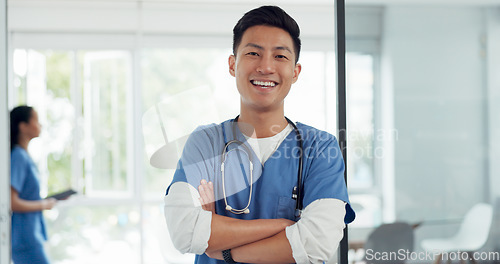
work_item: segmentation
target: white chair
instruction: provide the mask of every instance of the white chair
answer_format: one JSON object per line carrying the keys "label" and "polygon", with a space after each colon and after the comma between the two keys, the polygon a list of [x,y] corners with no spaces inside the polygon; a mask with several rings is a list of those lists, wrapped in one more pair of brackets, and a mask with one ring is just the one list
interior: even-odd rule
{"label": "white chair", "polygon": [[[421,244],[423,249],[432,252],[440,252],[444,253],[449,252],[466,252],[470,255],[484,246],[488,238],[489,233],[492,221],[493,211],[492,206],[488,204],[480,203],[472,207],[467,213],[462,223],[461,224],[457,234],[450,238],[438,239],[424,239]],[[440,263],[441,255],[436,259],[436,263]]]}

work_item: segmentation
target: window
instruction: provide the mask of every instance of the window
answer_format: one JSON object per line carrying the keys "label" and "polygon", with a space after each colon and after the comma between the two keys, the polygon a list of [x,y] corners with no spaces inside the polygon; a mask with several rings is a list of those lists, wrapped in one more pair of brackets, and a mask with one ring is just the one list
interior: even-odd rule
{"label": "window", "polygon": [[374,106],[374,63],[373,56],[368,54],[352,53],[346,54],[346,68],[348,107],[348,147],[349,145],[348,158],[349,161],[348,170],[350,174],[349,183],[351,189],[368,189],[374,187],[374,161],[373,156],[375,152],[374,146],[374,120],[373,116]]}
{"label": "window", "polygon": [[129,127],[132,122],[130,105],[132,93],[131,77],[131,65],[130,52],[122,51],[95,51],[87,52],[83,51],[79,54],[83,60],[83,109],[84,137],[83,141],[84,161],[84,170],[85,190],[88,195],[104,195],[114,193],[121,196],[126,195],[131,196],[133,179],[132,174],[131,156],[130,152],[133,139],[130,135],[131,131]]}
{"label": "window", "polygon": [[[131,120],[129,103],[131,95],[131,68],[130,51],[43,50],[18,49],[14,50],[14,96],[17,102],[34,106],[38,112],[42,128],[41,136],[30,144],[30,152],[38,166],[41,176],[42,196],[71,187],[89,199],[77,199],[68,203],[62,202],[57,209],[46,212],[49,230],[54,235],[50,241],[49,253],[54,262],[87,263],[92,262],[88,258],[110,259],[119,256],[132,263],[139,263],[140,253],[140,239],[140,216],[138,203],[132,204],[127,200],[133,197],[133,172],[130,168],[131,150],[130,130]],[[119,199],[123,201],[113,204],[112,199]]]}
{"label": "window", "polygon": [[350,226],[355,228],[370,227],[379,225],[382,221],[381,202],[381,185],[377,177],[376,168],[381,157],[379,146],[382,142],[376,139],[382,131],[376,129],[375,120],[375,85],[374,81],[375,73],[375,56],[369,53],[351,52],[346,53],[346,79],[347,101],[348,139],[348,185],[351,202],[357,214],[357,219]]}
{"label": "window", "polygon": [[72,161],[75,118],[75,109],[71,101],[71,82],[72,52],[48,50],[43,51],[19,49],[14,51],[14,80],[15,96],[17,104],[28,104],[34,106],[39,114],[40,123],[43,124],[41,137],[34,139],[30,145],[30,154],[37,163],[42,177],[43,195],[60,191],[71,186],[73,181]]}
{"label": "window", "polygon": [[358,51],[351,51],[346,53],[346,80],[347,102],[347,119],[348,143],[347,160],[348,186],[351,204],[356,213],[356,220],[349,227],[349,260],[353,262],[362,260],[364,242],[367,237],[367,230],[382,224],[382,187],[377,169],[382,158],[381,150],[383,142],[380,138],[383,131],[377,128],[376,117],[377,94],[375,81],[376,71],[376,57],[373,53]]}

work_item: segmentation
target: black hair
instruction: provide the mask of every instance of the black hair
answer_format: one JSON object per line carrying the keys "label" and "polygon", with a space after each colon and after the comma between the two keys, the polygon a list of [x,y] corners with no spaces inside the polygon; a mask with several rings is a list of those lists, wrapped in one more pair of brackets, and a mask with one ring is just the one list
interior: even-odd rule
{"label": "black hair", "polygon": [[263,25],[280,28],[289,33],[293,41],[295,54],[295,63],[297,63],[299,58],[301,45],[300,34],[300,30],[298,25],[295,20],[279,7],[275,6],[262,6],[246,13],[237,23],[233,29],[233,54],[236,55],[236,51],[241,42],[242,37],[245,31],[252,26]]}
{"label": "black hair", "polygon": [[29,123],[29,121],[33,115],[33,108],[29,106],[23,105],[19,106],[18,106],[11,110],[10,115],[10,143],[11,151],[18,143],[20,130],[19,132],[19,124],[23,122],[25,123]]}

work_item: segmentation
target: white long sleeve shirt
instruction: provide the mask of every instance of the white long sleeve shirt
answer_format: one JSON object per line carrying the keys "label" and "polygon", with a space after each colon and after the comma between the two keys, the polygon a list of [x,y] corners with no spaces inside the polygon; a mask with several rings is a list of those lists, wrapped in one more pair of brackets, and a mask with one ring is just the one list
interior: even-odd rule
{"label": "white long sleeve shirt", "polygon": [[[322,263],[328,261],[335,253],[339,243],[343,236],[345,208],[345,202],[337,199],[320,199],[313,202],[304,209],[300,220],[293,225],[286,228],[286,235],[292,249],[294,259],[298,263]],[[203,254],[207,248],[211,232],[211,227],[212,213],[202,209],[198,198],[200,197],[198,191],[192,186],[187,183],[181,182],[177,182],[171,186],[168,196],[165,196],[165,215],[168,227],[174,246],[182,253],[186,253]]]}

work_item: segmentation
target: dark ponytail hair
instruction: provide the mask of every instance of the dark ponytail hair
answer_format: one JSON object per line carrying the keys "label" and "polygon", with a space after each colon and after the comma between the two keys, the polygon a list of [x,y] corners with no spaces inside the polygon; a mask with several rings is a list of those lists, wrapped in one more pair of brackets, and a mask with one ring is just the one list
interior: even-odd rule
{"label": "dark ponytail hair", "polygon": [[19,132],[19,126],[20,122],[29,123],[30,118],[32,117],[33,109],[32,107],[24,105],[21,106],[18,106],[11,110],[10,115],[10,143],[11,151],[18,143],[20,130]]}

